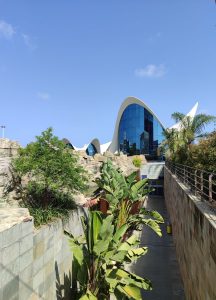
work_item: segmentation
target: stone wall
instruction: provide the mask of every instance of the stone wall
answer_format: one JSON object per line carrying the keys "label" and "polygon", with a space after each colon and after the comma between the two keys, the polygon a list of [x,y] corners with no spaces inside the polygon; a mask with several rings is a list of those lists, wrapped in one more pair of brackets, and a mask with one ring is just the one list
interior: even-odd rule
{"label": "stone wall", "polygon": [[68,239],[64,234],[64,229],[76,235],[82,234],[81,225],[79,215],[83,213],[78,210],[71,213],[69,219],[63,223],[61,219],[49,225],[44,226],[36,230],[33,225],[33,221],[27,209],[23,208],[12,209],[0,209],[0,299],[7,300],[18,299],[22,300],[45,299],[49,300],[56,299],[72,299],[71,292],[72,294],[71,285],[72,255],[68,243]]}
{"label": "stone wall", "polygon": [[9,201],[12,200],[4,196],[5,188],[10,180],[11,176],[10,170],[10,166],[11,158],[17,155],[20,146],[18,142],[9,140],[9,139],[4,138],[0,138],[0,209],[1,207],[12,206],[18,206],[16,205],[16,201]]}
{"label": "stone wall", "polygon": [[216,215],[209,207],[206,203],[200,201],[197,197],[193,196],[187,188],[180,182],[176,178],[166,167],[165,169],[164,187],[165,195],[165,199],[170,218],[172,225],[174,239],[176,247],[177,256],[179,263],[185,290],[186,299],[191,300],[211,300],[216,299],[216,219]]}
{"label": "stone wall", "polygon": [[10,139],[4,138],[0,138],[0,157],[11,157],[17,155],[18,151],[19,147],[20,149],[20,144],[18,142],[9,140]]}
{"label": "stone wall", "polygon": [[[128,156],[122,153],[121,152],[118,156],[108,151],[103,154],[98,153],[93,156],[88,156],[85,151],[73,151],[78,155],[80,164],[86,169],[92,178],[93,179],[94,179],[100,175],[100,168],[103,162],[107,161],[108,159],[112,161],[113,165],[121,169],[124,175],[128,175],[137,170],[139,168],[136,168],[133,164],[133,160],[134,156]],[[142,157],[143,164],[147,163],[144,155],[140,155],[141,159]]]}

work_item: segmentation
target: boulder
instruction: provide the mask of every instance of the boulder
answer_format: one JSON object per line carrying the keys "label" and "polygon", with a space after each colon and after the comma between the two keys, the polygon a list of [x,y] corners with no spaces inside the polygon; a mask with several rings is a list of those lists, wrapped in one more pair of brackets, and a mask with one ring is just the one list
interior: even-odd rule
{"label": "boulder", "polygon": [[20,144],[18,142],[9,140],[9,139],[4,138],[0,138],[0,157],[11,157],[17,155],[18,149],[20,148]]}

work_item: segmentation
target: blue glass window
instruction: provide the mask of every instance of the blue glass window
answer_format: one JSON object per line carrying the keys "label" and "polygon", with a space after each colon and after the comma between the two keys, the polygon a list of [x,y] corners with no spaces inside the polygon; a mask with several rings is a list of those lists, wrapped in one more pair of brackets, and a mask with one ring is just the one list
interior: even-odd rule
{"label": "blue glass window", "polygon": [[96,148],[95,147],[92,143],[90,143],[86,150],[87,155],[92,156],[94,156],[97,152]]}
{"label": "blue glass window", "polygon": [[161,143],[163,139],[163,129],[161,125],[155,117],[145,108],[137,104],[131,104],[125,109],[123,113],[120,121],[118,134],[119,144],[119,150],[126,154],[130,155],[143,154],[148,155],[152,157],[157,157],[158,153],[158,148]]}

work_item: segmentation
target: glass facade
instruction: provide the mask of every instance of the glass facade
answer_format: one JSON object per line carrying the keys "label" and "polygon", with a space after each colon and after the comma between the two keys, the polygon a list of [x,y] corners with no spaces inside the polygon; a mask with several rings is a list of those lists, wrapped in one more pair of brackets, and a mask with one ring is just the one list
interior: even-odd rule
{"label": "glass facade", "polygon": [[94,156],[97,152],[97,151],[95,147],[92,143],[90,143],[87,148],[86,151],[87,155],[92,156]]}
{"label": "glass facade", "polygon": [[148,155],[153,158],[158,156],[158,147],[161,143],[163,139],[163,128],[155,117],[145,108],[137,104],[131,104],[125,109],[122,115],[119,126],[118,138],[119,142],[119,149],[124,153],[130,155],[143,154]]}

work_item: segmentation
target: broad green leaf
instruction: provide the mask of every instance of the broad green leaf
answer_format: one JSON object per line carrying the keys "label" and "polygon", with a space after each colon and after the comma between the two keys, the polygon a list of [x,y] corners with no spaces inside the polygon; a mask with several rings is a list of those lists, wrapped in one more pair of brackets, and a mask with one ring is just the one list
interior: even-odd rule
{"label": "broad green leaf", "polygon": [[112,224],[113,220],[113,215],[111,215],[107,216],[104,220],[103,218],[102,223],[100,229],[99,235],[100,239],[103,239],[110,238],[110,237],[113,233],[114,228]]}
{"label": "broad green leaf", "polygon": [[140,256],[144,255],[148,252],[148,248],[146,247],[140,247],[142,248],[137,248],[129,250],[127,254],[127,259],[128,257],[129,261],[136,261]]}
{"label": "broad green leaf", "polygon": [[116,254],[116,249],[113,250],[109,251],[108,250],[104,256],[104,260],[105,258],[106,262],[109,262],[110,258],[111,260],[114,254],[115,252]]}
{"label": "broad green leaf", "polygon": [[98,240],[96,244],[95,244],[93,248],[93,252],[98,256],[100,256],[100,254],[106,251],[107,249],[108,251],[108,248],[111,238],[110,239],[102,240]]}
{"label": "broad green leaf", "polygon": [[92,213],[93,212],[89,211],[88,220],[88,224],[86,229],[87,231],[87,235],[86,233],[87,239],[87,247],[90,253],[92,253],[93,247],[93,234],[92,229],[93,231],[92,226]]}
{"label": "broad green leaf", "polygon": [[152,286],[151,281],[145,278],[143,278],[133,273],[130,273],[130,278],[128,279],[129,283],[133,285],[143,289],[146,290],[152,290]]}
{"label": "broad green leaf", "polygon": [[83,253],[82,248],[81,246],[76,244],[73,239],[69,239],[69,244],[72,251],[73,255],[76,259],[80,266],[81,265],[82,265],[84,260],[84,256]]}
{"label": "broad green leaf", "polygon": [[78,265],[76,277],[77,277],[77,280],[81,286],[86,286],[88,281],[88,268],[86,263],[85,260],[84,260],[82,265]]}
{"label": "broad green leaf", "polygon": [[151,228],[157,235],[161,237],[162,235],[161,229],[157,222],[155,220],[151,219],[144,219],[143,217],[142,222],[142,224],[144,224]]}
{"label": "broad green leaf", "polygon": [[117,269],[116,272],[115,272],[118,277],[123,278],[127,278],[129,276],[128,272],[122,269]]}
{"label": "broad green leaf", "polygon": [[131,187],[131,186],[135,181],[136,183],[137,172],[136,171],[132,173],[126,178],[128,185],[129,183],[129,187]]}
{"label": "broad green leaf", "polygon": [[96,244],[98,239],[102,224],[102,220],[101,213],[97,211],[94,211],[89,213],[92,214],[92,228],[93,244],[94,245]]}
{"label": "broad green leaf", "polygon": [[98,234],[98,239],[93,248],[94,253],[98,255],[108,249],[109,244],[113,236],[113,234],[114,226],[112,225],[113,215],[109,215],[104,219],[102,221],[101,228],[100,226],[100,231]]}
{"label": "broad green leaf", "polygon": [[118,247],[118,251],[127,250],[127,251],[131,249],[131,247],[133,247],[139,244],[140,240],[138,239],[136,235],[133,235],[129,238]]}
{"label": "broad green leaf", "polygon": [[139,214],[143,214],[144,215],[153,217],[155,220],[161,223],[164,223],[164,220],[160,213],[159,213],[156,211],[149,211],[144,208],[141,208],[140,212],[139,213]]}
{"label": "broad green leaf", "polygon": [[86,294],[81,297],[80,300],[98,300],[96,296],[95,295],[90,292],[92,291],[87,290]]}
{"label": "broad green leaf", "polygon": [[132,191],[136,193],[148,183],[148,179],[143,179],[134,184],[131,188]]}
{"label": "broad green leaf", "polygon": [[125,294],[129,299],[142,300],[141,293],[140,289],[134,286],[130,285],[126,286],[128,285],[122,287],[123,291],[124,289]]}
{"label": "broad green leaf", "polygon": [[126,251],[119,251],[114,255],[113,256],[111,259],[118,262],[124,262],[124,259],[128,252]]}
{"label": "broad green leaf", "polygon": [[117,283],[118,285],[118,280],[114,279],[116,278],[111,278],[107,276],[105,278],[106,281],[109,285],[109,292],[113,293],[115,288],[116,288]]}
{"label": "broad green leaf", "polygon": [[113,237],[113,241],[116,243],[118,243],[122,238],[126,232],[128,230],[129,226],[128,224],[125,224],[123,225],[118,229],[117,230]]}

